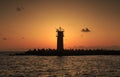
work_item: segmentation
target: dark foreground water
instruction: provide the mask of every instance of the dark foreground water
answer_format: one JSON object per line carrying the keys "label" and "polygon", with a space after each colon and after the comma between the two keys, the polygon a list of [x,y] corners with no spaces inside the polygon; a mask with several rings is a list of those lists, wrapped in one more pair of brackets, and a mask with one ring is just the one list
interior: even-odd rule
{"label": "dark foreground water", "polygon": [[70,57],[65,56],[61,57],[53,56],[0,56],[0,77],[120,77],[120,56],[68,56]]}

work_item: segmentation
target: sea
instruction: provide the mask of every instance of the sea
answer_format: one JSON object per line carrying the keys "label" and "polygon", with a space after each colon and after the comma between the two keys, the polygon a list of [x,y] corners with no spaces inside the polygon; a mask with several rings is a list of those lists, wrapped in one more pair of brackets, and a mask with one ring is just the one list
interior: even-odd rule
{"label": "sea", "polygon": [[11,56],[4,54],[0,53],[0,77],[120,77],[120,56],[115,56],[111,55],[107,56],[102,55],[80,56]]}

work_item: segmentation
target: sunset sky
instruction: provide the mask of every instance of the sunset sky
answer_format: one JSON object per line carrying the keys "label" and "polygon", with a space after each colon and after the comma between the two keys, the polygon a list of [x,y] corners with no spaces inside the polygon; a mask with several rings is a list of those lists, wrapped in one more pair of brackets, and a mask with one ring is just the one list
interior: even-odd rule
{"label": "sunset sky", "polygon": [[[56,34],[56,29],[61,26],[65,30],[64,35],[64,48],[101,48],[116,49],[120,49],[120,0],[0,0],[0,51],[14,50],[18,50],[18,51],[36,48],[56,48],[56,38],[57,32]],[[91,31],[89,32],[85,32],[80,30],[87,28]]]}

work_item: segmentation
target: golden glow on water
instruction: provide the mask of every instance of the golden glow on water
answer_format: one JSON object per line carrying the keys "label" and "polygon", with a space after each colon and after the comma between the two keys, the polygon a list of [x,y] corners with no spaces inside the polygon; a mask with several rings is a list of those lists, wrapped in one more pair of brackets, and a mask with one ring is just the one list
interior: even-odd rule
{"label": "golden glow on water", "polygon": [[[17,77],[21,76],[26,77],[59,77],[92,77],[96,76],[98,77],[102,76],[106,77],[106,76],[110,77],[110,76],[114,77],[115,76],[119,76],[119,68],[120,56],[67,56],[69,57],[65,56],[60,57],[52,56],[19,56],[0,56],[0,62],[1,60],[0,66],[1,70],[0,68],[1,73],[0,76],[5,77],[10,77],[8,76]],[[17,70],[17,74],[16,72]]]}

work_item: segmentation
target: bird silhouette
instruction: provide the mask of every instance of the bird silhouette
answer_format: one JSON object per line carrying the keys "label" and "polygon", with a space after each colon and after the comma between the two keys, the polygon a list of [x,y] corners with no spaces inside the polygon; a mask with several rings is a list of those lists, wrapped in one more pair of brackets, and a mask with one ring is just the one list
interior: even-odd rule
{"label": "bird silhouette", "polygon": [[16,11],[21,11],[25,9],[22,7],[18,7],[17,6]]}
{"label": "bird silhouette", "polygon": [[90,29],[86,28],[84,28],[80,31],[83,32],[91,32]]}

